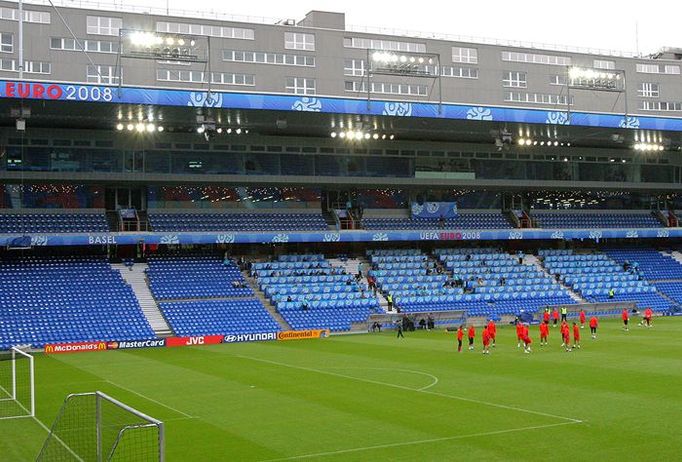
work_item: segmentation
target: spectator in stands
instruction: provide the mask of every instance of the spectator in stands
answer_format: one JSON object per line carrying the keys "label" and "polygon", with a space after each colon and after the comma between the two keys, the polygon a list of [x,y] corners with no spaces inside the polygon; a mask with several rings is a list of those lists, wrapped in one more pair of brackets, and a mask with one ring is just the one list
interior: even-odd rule
{"label": "spectator in stands", "polygon": [[289,296],[288,294],[287,299],[286,301],[288,302],[292,302],[293,300],[290,294]]}
{"label": "spectator in stands", "polygon": [[232,283],[232,287],[235,288],[240,288],[241,286],[241,284],[239,280],[233,280]]}
{"label": "spectator in stands", "polygon": [[308,311],[309,307],[307,300],[304,300],[302,303],[301,307],[302,311]]}
{"label": "spectator in stands", "polygon": [[613,299],[615,295],[615,290],[612,288],[610,288],[608,294],[609,299]]}
{"label": "spectator in stands", "polygon": [[444,229],[445,227],[445,219],[444,215],[441,214],[438,220],[438,223],[439,229]]}
{"label": "spectator in stands", "polygon": [[387,301],[388,311],[392,311],[393,307],[393,298],[391,294],[388,294],[386,298]]}
{"label": "spectator in stands", "polygon": [[499,280],[499,285],[501,286],[505,286],[506,282],[506,278],[503,276],[501,276]]}
{"label": "spectator in stands", "polygon": [[522,265],[524,261],[524,254],[523,252],[519,250],[517,253],[518,261],[520,265]]}

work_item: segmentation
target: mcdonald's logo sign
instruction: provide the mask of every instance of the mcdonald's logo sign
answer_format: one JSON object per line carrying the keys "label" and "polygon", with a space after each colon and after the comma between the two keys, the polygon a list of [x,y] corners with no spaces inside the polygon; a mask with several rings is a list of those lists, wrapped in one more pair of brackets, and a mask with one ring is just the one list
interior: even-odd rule
{"label": "mcdonald's logo sign", "polygon": [[79,352],[98,351],[107,350],[107,346],[106,342],[80,342],[76,343],[54,344],[45,345],[44,350],[45,354],[51,354],[68,353]]}

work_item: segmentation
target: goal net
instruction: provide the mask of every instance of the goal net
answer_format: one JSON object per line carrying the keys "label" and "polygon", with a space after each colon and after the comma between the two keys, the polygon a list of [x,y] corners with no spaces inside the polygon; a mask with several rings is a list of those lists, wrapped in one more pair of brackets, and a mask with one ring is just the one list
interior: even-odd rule
{"label": "goal net", "polygon": [[8,419],[24,417],[31,417],[35,415],[34,386],[34,358],[29,354],[17,348],[4,351],[0,351],[0,419]]}
{"label": "goal net", "polygon": [[73,394],[67,396],[52,426],[36,461],[51,462],[71,461],[88,462],[107,462],[111,461],[142,462],[164,462],[164,427],[163,423],[101,392]]}

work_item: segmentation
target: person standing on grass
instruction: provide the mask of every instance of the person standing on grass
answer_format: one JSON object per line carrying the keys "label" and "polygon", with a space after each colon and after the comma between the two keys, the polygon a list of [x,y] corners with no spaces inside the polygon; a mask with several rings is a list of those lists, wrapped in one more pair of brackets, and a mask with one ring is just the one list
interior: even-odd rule
{"label": "person standing on grass", "polygon": [[516,324],[516,328],[517,344],[517,348],[520,348],[523,340],[523,324],[517,317]]}
{"label": "person standing on grass", "polygon": [[469,345],[468,349],[470,350],[474,350],[475,326],[471,325],[470,325],[468,329],[468,337]]}
{"label": "person standing on grass", "polygon": [[561,325],[560,330],[562,337],[562,347],[565,347],[566,351],[570,351],[570,329],[567,323],[562,321]]}
{"label": "person standing on grass", "polygon": [[483,354],[489,354],[489,347],[491,339],[488,327],[486,325],[483,329],[482,334]]}
{"label": "person standing on grass", "polygon": [[653,315],[653,310],[649,307],[647,307],[644,312],[643,321],[644,325],[646,325],[646,327],[651,327],[651,319]]}
{"label": "person standing on grass", "polygon": [[462,325],[460,325],[457,331],[457,336],[458,346],[458,350],[457,348],[458,353],[461,352],[462,347],[462,343],[464,334],[464,326]]}
{"label": "person standing on grass", "polygon": [[559,313],[556,307],[553,309],[552,316],[553,322],[553,326],[556,327],[558,323],[559,317]]}
{"label": "person standing on grass", "polygon": [[621,314],[623,322],[623,328],[625,331],[629,331],[628,322],[629,324],[629,314],[627,308],[624,308]]}
{"label": "person standing on grass", "polygon": [[598,325],[598,321],[597,317],[593,315],[590,319],[589,323],[592,339],[596,339]]}
{"label": "person standing on grass", "polygon": [[577,348],[580,349],[580,328],[576,322],[573,322],[573,348]]}
{"label": "person standing on grass", "polygon": [[402,320],[398,320],[394,322],[397,328],[397,338],[404,338],[403,329],[403,325]]}
{"label": "person standing on grass", "polygon": [[586,316],[585,312],[581,307],[579,314],[580,329],[584,328],[584,325],[586,321]]}
{"label": "person standing on grass", "polygon": [[543,346],[548,344],[549,326],[549,321],[544,321],[539,325],[540,335],[540,345]]}
{"label": "person standing on grass", "polygon": [[566,322],[567,320],[567,309],[564,305],[564,307],[561,307],[561,320],[562,322]]}
{"label": "person standing on grass", "polygon": [[524,324],[522,324],[522,334],[524,346],[524,353],[531,353],[531,349],[530,344],[531,346],[532,341],[529,334],[529,329],[528,325]]}
{"label": "person standing on grass", "polygon": [[487,326],[489,335],[492,342],[493,349],[496,345],[496,325],[492,317],[489,321]]}

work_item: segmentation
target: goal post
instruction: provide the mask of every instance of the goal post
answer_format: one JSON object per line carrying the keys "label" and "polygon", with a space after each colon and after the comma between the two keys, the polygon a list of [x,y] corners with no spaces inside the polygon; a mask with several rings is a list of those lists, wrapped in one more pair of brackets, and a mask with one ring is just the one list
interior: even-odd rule
{"label": "goal post", "polygon": [[36,460],[40,462],[75,461],[112,462],[116,461],[137,462],[165,462],[165,439],[163,422],[151,417],[124,403],[100,391],[68,395],[64,401]]}
{"label": "goal post", "polygon": [[35,385],[34,362],[33,356],[14,346],[11,350],[0,351],[0,420],[35,416]]}

